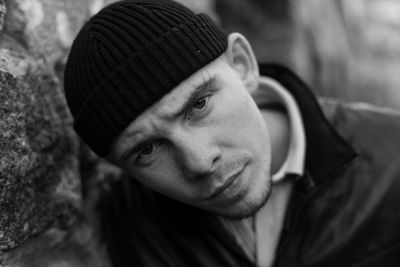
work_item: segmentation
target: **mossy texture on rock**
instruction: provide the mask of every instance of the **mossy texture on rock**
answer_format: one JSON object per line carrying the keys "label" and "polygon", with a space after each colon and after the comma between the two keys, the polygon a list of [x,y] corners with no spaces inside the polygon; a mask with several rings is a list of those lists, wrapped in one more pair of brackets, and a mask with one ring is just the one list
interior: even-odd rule
{"label": "mossy texture on rock", "polygon": [[2,213],[0,220],[0,250],[4,251],[12,248],[27,239],[41,232],[52,225],[68,225],[76,212],[79,205],[79,181],[76,138],[73,134],[70,126],[71,120],[68,115],[59,84],[48,74],[28,74],[24,77],[15,77],[8,73],[0,72],[0,126],[1,132],[0,145],[1,149],[0,154],[0,209]]}
{"label": "mossy texture on rock", "polygon": [[104,266],[108,263],[105,254],[98,247],[93,227],[82,219],[82,203],[80,177],[80,158],[78,140],[72,128],[72,121],[64,98],[61,79],[66,57],[73,39],[81,26],[91,14],[94,4],[99,8],[110,1],[83,0],[79,1],[51,0],[0,0],[0,195],[0,266]]}

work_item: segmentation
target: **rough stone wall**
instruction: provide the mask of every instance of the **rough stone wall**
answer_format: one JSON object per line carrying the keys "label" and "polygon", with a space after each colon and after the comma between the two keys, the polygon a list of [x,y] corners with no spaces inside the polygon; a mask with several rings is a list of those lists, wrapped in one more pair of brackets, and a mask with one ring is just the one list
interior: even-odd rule
{"label": "rough stone wall", "polygon": [[106,266],[107,260],[93,237],[93,227],[84,220],[80,180],[80,157],[78,140],[71,127],[72,119],[67,109],[62,90],[62,74],[68,50],[77,31],[86,19],[110,1],[83,0],[0,0],[0,266]]}
{"label": "rough stone wall", "polygon": [[[2,66],[0,74],[1,124],[1,179],[0,202],[2,214],[0,221],[1,228],[0,235],[0,249],[4,251],[11,249],[20,243],[42,231],[45,226],[55,223],[66,224],[73,218],[79,198],[77,194],[77,163],[76,159],[77,143],[69,127],[71,120],[66,110],[59,81],[56,76],[52,65],[61,54],[53,43],[55,38],[46,38],[45,34],[55,32],[52,28],[54,24],[47,20],[43,22],[45,12],[43,4],[39,2],[29,1],[3,1],[2,9],[5,13],[2,28],[1,58]],[[45,26],[50,31],[44,31],[39,28],[44,22],[48,22],[51,27]],[[59,217],[55,222],[54,217]]]}

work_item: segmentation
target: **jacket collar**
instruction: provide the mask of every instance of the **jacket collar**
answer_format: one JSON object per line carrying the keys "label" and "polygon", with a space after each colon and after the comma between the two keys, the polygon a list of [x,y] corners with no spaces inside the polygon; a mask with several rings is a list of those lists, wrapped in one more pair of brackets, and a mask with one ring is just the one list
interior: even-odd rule
{"label": "jacket collar", "polygon": [[308,87],[299,77],[286,67],[276,64],[260,64],[260,71],[261,75],[269,76],[274,79],[286,88],[294,97],[299,107],[303,120],[306,138],[306,153],[305,166],[307,179],[306,180],[308,189],[311,189],[325,180],[336,172],[338,168],[355,156],[355,152],[346,141],[343,140],[332,126],[324,115],[319,105],[315,96]]}

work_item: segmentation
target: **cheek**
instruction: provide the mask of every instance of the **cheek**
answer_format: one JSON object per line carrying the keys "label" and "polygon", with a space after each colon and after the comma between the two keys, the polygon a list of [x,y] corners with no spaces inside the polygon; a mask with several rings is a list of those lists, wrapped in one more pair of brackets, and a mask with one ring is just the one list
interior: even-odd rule
{"label": "cheek", "polygon": [[223,106],[217,107],[220,110],[218,119],[219,123],[219,128],[223,134],[223,140],[235,140],[235,142],[241,142],[244,144],[251,144],[251,146],[263,146],[263,149],[269,143],[268,130],[260,112],[258,108],[252,99],[249,94],[238,94],[236,95],[232,95],[227,98]]}
{"label": "cheek", "polygon": [[130,170],[130,173],[140,182],[149,188],[155,191],[174,199],[181,200],[185,200],[187,194],[187,190],[184,179],[180,179],[181,175],[173,163],[168,156],[165,160],[160,160],[150,168],[143,170]]}

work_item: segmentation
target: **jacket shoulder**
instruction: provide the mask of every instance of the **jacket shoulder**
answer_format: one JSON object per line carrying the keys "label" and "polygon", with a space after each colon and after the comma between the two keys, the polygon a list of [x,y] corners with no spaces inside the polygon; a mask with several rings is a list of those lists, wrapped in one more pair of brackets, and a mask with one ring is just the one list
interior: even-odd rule
{"label": "jacket shoulder", "polygon": [[400,238],[398,204],[400,200],[400,111],[378,107],[362,103],[343,103],[327,99],[320,99],[320,104],[326,116],[341,137],[355,150],[357,157],[326,183],[313,192],[303,211],[302,217],[299,221],[300,253],[302,260],[313,266],[371,266],[397,266],[400,262]]}
{"label": "jacket shoulder", "polygon": [[341,102],[332,99],[320,98],[319,102],[325,115],[341,136],[348,141],[359,154],[367,153],[368,154],[372,153],[379,157],[384,155],[383,159],[389,159],[400,162],[395,156],[400,156],[400,111],[392,108],[379,107],[371,104],[360,102],[351,103],[349,102]]}

